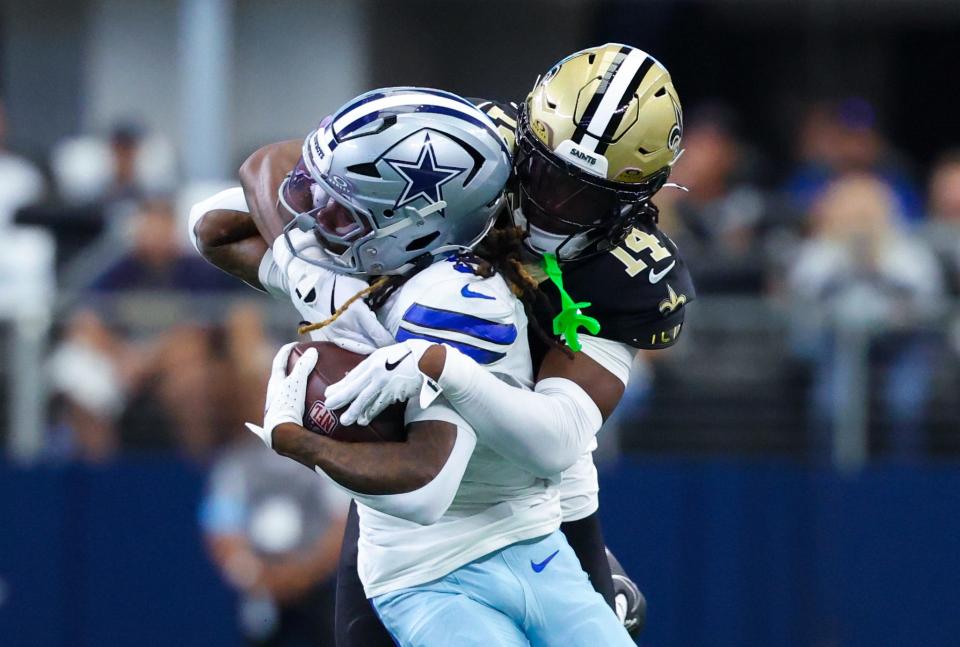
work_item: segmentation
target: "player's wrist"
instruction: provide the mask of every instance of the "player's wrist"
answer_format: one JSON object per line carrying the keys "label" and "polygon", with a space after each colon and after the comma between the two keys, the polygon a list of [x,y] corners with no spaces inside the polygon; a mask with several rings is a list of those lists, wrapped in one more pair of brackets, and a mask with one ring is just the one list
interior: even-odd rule
{"label": "player's wrist", "polygon": [[278,422],[270,432],[274,449],[281,451],[290,447],[294,438],[302,432],[303,427],[295,422],[287,420]]}
{"label": "player's wrist", "polygon": [[287,421],[280,423],[273,429],[272,444],[274,451],[281,455],[294,460],[310,467],[315,467],[323,462],[322,457],[325,443],[333,441],[320,434],[313,433],[297,422]]}
{"label": "player's wrist", "polygon": [[476,363],[468,357],[456,349],[445,350],[442,370],[436,379],[437,383],[446,394],[453,396],[467,391],[471,388],[473,381],[473,372],[477,367]]}
{"label": "player's wrist", "polygon": [[429,377],[435,380],[439,379],[444,369],[446,357],[446,350],[444,345],[440,344],[432,344],[421,356],[418,365],[420,372]]}

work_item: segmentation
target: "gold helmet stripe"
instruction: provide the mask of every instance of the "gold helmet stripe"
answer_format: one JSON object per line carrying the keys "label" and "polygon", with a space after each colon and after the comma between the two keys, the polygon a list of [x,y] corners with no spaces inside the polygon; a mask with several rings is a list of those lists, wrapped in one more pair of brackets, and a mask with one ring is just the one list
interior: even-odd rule
{"label": "gold helmet stripe", "polygon": [[[585,113],[581,122],[584,132],[580,141],[574,140],[589,150],[595,152],[603,139],[609,140],[613,133],[608,135],[609,125],[619,111],[620,119],[635,90],[654,62],[652,58],[640,50],[622,46],[620,52],[608,68],[598,89],[591,101],[589,109],[597,98],[596,107],[592,114]],[[620,56],[625,50],[628,55]],[[619,124],[618,119],[613,132]]]}

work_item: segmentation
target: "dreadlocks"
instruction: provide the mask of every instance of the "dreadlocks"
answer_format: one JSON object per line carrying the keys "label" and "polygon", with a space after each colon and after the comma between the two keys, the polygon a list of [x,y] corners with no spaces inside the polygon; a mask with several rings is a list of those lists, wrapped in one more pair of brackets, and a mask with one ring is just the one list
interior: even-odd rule
{"label": "dreadlocks", "polygon": [[486,273],[477,272],[480,276],[487,277],[492,276],[494,272],[499,272],[523,305],[530,326],[541,340],[549,347],[559,347],[568,355],[573,356],[567,347],[558,343],[555,338],[542,327],[535,310],[539,304],[547,313],[554,310],[545,293],[540,290],[537,280],[531,275],[522,262],[522,252],[523,229],[514,225],[510,224],[493,228],[478,246],[475,256],[487,266]]}
{"label": "dreadlocks", "polygon": [[382,276],[369,286],[358,292],[349,298],[326,319],[320,322],[301,325],[298,329],[299,334],[304,335],[312,331],[321,329],[331,324],[339,318],[353,303],[362,298],[371,296],[378,292],[382,292],[387,285],[391,282],[392,276]]}

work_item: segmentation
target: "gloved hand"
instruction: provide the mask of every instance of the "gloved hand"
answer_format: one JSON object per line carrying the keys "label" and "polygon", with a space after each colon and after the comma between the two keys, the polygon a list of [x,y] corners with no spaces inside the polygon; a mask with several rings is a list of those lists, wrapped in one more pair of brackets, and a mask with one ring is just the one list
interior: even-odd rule
{"label": "gloved hand", "polygon": [[328,386],[325,391],[325,402],[330,409],[337,410],[352,402],[347,410],[339,416],[343,425],[354,424],[367,425],[390,404],[408,400],[420,393],[420,405],[426,408],[442,391],[435,381],[421,373],[418,366],[421,357],[432,344],[423,340],[411,339],[375,351],[353,369],[340,381]]}
{"label": "gloved hand", "polygon": [[262,428],[250,423],[246,424],[247,428],[261,438],[268,448],[272,448],[272,434],[275,427],[286,422],[302,425],[308,377],[310,373],[316,365],[318,358],[317,350],[311,347],[300,357],[288,376],[286,368],[290,354],[297,342],[293,342],[283,346],[273,360],[270,379],[268,383],[264,423]]}
{"label": "gloved hand", "polygon": [[611,570],[614,587],[615,611],[618,617],[631,637],[637,637],[645,628],[647,612],[647,603],[645,597],[638,587],[626,573],[616,558],[607,547],[606,554]]}
{"label": "gloved hand", "polygon": [[[357,293],[369,287],[367,282],[358,278],[334,272],[307,262],[293,255],[284,236],[279,236],[273,245],[274,261],[286,275],[292,302],[303,318],[313,323],[326,320],[349,299]],[[378,348],[394,344],[394,339],[363,300],[359,299],[333,322],[321,329],[309,332],[312,340],[331,342],[348,351],[368,355]],[[289,234],[294,248],[299,256],[314,257],[325,254],[312,234],[294,229]]]}

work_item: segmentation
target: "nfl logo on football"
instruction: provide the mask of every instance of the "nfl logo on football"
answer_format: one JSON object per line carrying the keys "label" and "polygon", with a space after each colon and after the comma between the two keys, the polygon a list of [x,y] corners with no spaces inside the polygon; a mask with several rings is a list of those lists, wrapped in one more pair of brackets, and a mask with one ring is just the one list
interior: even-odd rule
{"label": "nfl logo on football", "polygon": [[337,427],[339,423],[338,417],[323,404],[320,400],[314,402],[309,411],[308,417],[313,431],[330,436]]}

